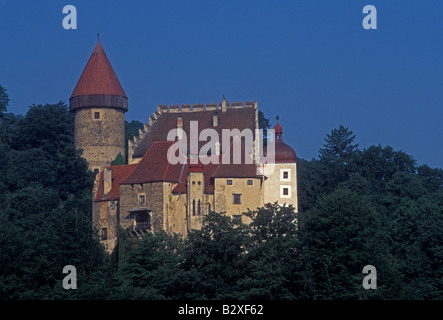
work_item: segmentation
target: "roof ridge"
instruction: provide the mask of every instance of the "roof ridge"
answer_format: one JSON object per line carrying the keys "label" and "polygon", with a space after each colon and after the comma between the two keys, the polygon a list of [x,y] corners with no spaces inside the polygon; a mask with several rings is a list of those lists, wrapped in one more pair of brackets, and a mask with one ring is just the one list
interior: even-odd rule
{"label": "roof ridge", "polygon": [[99,94],[121,96],[127,98],[126,94],[99,40],[91,55],[71,95],[71,98],[77,96]]}

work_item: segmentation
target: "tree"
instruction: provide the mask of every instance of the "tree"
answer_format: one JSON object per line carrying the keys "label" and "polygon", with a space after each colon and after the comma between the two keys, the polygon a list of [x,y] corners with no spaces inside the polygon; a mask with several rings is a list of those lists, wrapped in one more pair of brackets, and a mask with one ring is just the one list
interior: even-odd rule
{"label": "tree", "polygon": [[328,133],[325,139],[326,143],[324,144],[324,148],[321,148],[319,152],[320,154],[320,160],[327,162],[331,162],[335,160],[339,160],[343,163],[349,162],[352,157],[357,150],[359,144],[354,144],[355,136],[352,131],[342,125],[340,125],[338,129],[333,129],[329,135]]}
{"label": "tree", "polygon": [[114,160],[112,160],[110,164],[111,166],[124,165],[125,163],[125,159],[121,153],[119,153]]}
{"label": "tree", "polygon": [[9,104],[9,97],[6,90],[3,86],[0,85],[0,120],[2,117],[3,113],[5,113]]}
{"label": "tree", "polygon": [[260,109],[258,112],[258,123],[259,129],[263,129],[263,146],[266,146],[267,142],[267,128],[268,130],[271,126],[270,125],[269,119],[266,118],[264,114]]}
{"label": "tree", "polygon": [[125,255],[120,255],[123,260],[116,277],[118,283],[115,294],[115,298],[122,299],[169,299],[174,298],[180,293],[176,291],[182,279],[181,256],[183,241],[178,235],[170,235],[163,231],[155,233],[148,233],[134,243],[134,247],[126,251]]}
{"label": "tree", "polygon": [[188,276],[188,298],[209,299],[225,299],[234,298],[232,290],[239,278],[243,276],[243,256],[245,252],[244,244],[245,238],[243,225],[236,226],[230,217],[216,212],[212,212],[203,217],[203,227],[199,230],[193,230],[189,233],[185,242],[185,246],[183,256],[183,264]]}
{"label": "tree", "polygon": [[396,172],[403,172],[409,175],[414,174],[416,170],[415,165],[415,160],[409,155],[402,151],[396,151],[390,146],[383,147],[379,145],[377,146],[371,146],[365,149],[354,157],[355,168],[360,174],[363,177],[367,180],[374,189],[374,191],[382,193],[386,191],[387,184],[393,177]]}
{"label": "tree", "polygon": [[[73,118],[66,106],[62,102],[54,105],[32,105],[24,117],[14,117],[6,122],[7,130],[1,130],[0,148],[6,152],[0,156],[3,178],[0,183],[6,191],[2,196],[2,205],[0,209],[1,230],[0,243],[0,268],[1,298],[26,299],[96,298],[105,296],[107,292],[108,264],[104,249],[92,228],[91,213],[91,190],[94,179],[88,169],[86,162],[75,148],[73,136]],[[78,273],[78,280],[82,287],[81,291],[68,291],[63,289],[61,282],[63,278],[62,269],[67,264],[76,266]]]}
{"label": "tree", "polygon": [[134,137],[139,135],[139,130],[143,130],[144,126],[142,122],[136,120],[132,120],[131,122],[126,121],[125,124],[125,150],[126,156],[125,163],[128,163],[128,140],[132,140]]}
{"label": "tree", "polygon": [[[298,248],[303,265],[300,271],[300,285],[303,289],[302,296],[314,299],[362,299],[376,297],[380,298],[388,294],[388,287],[390,289],[393,272],[390,266],[390,257],[387,245],[387,235],[383,231],[379,214],[360,196],[349,190],[338,189],[329,195],[321,197],[314,207],[310,212],[300,215],[300,240]],[[365,265],[373,265],[377,268],[379,276],[376,290],[365,290],[362,286],[362,270]]]}
{"label": "tree", "polygon": [[297,224],[296,215],[292,206],[282,206],[277,203],[273,203],[253,211],[249,210],[244,214],[252,219],[248,229],[250,238],[246,246],[248,253],[245,258],[246,260],[244,264],[245,275],[238,280],[236,288],[237,294],[239,299],[293,299],[297,290],[294,287],[295,280],[294,276],[297,265],[296,251],[297,233]]}

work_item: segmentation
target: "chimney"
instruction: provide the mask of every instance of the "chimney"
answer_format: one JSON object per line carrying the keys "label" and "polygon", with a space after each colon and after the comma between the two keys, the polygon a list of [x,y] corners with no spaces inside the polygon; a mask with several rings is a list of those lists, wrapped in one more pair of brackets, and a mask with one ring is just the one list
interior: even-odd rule
{"label": "chimney", "polygon": [[218,116],[216,112],[213,116],[213,126],[216,127],[218,126]]}
{"label": "chimney", "polygon": [[104,167],[104,175],[103,182],[104,186],[103,193],[103,197],[107,197],[108,193],[111,191],[112,181],[112,173],[111,169],[106,167],[105,169]]}
{"label": "chimney", "polygon": [[179,140],[181,140],[183,135],[182,132],[183,134],[183,121],[180,115],[177,119],[177,135]]}
{"label": "chimney", "polygon": [[227,101],[225,97],[223,95],[223,99],[221,105],[222,112],[226,112],[227,108]]}

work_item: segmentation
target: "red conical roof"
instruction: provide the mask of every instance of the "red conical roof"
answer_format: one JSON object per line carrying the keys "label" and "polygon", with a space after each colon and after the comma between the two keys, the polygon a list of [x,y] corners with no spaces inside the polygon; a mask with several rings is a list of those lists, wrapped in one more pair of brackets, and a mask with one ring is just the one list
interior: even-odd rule
{"label": "red conical roof", "polygon": [[126,97],[126,95],[99,41],[90,58],[71,96],[71,98],[76,96],[100,94],[121,96]]}
{"label": "red conical roof", "polygon": [[275,134],[276,133],[282,133],[282,128],[278,122],[277,120],[277,123],[274,127]]}

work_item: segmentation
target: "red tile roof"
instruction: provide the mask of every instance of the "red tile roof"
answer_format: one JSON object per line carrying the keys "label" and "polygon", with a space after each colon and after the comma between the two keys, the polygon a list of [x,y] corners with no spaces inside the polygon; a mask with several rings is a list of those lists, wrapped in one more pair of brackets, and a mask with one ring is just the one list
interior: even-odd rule
{"label": "red tile roof", "polygon": [[181,164],[171,165],[168,160],[168,151],[174,142],[170,141],[160,141],[152,144],[149,149],[138,164],[136,168],[121,184],[129,184],[153,182],[165,181],[168,182],[178,182],[181,169]]}
{"label": "red tile roof", "polygon": [[[222,156],[222,158],[213,175],[214,178],[260,178],[257,174],[257,166],[253,162],[252,156],[245,155],[245,148],[243,144],[240,144],[240,156],[241,156],[239,165],[234,163],[234,148],[236,145],[232,142],[229,148],[230,150],[228,158],[228,154],[226,151]],[[248,158],[248,161],[245,160]]]}
{"label": "red tile roof", "polygon": [[[204,193],[214,193],[214,184],[212,176],[218,165],[211,162],[207,164],[203,164],[199,163],[201,166],[201,172],[203,172],[204,180]],[[187,163],[184,167],[182,171],[181,178],[178,185],[171,192],[175,194],[178,193],[187,193],[187,176],[189,172],[195,171],[194,168],[195,165]],[[205,158],[209,161],[210,158]],[[220,163],[220,156],[219,161]]]}
{"label": "red tile roof", "polygon": [[78,82],[72,93],[71,98],[75,96],[100,94],[121,96],[126,97],[126,95],[104,51],[99,41],[82,73]]}
{"label": "red tile roof", "polygon": [[[149,135],[146,135],[138,144],[133,155],[135,157],[143,157],[143,156],[155,140],[156,141],[166,141],[168,133],[171,129],[177,128],[177,118],[182,117],[183,129],[187,133],[188,145],[190,140],[190,121],[198,121],[198,130],[199,134],[203,129],[212,128],[216,130],[219,136],[220,143],[222,143],[222,129],[238,129],[241,131],[246,128],[251,129],[255,138],[255,128],[256,130],[255,115],[255,109],[250,107],[246,108],[228,109],[224,112],[220,110],[206,111],[181,112],[173,113],[166,112],[162,113],[152,126]],[[214,127],[213,124],[213,117],[216,113],[218,117],[218,125]]]}
{"label": "red tile roof", "polygon": [[103,198],[104,191],[104,187],[103,182],[104,176],[103,169],[100,175],[99,184],[95,200],[93,200],[97,202],[101,201],[105,201],[118,200],[119,198],[119,187],[120,183],[130,175],[136,168],[137,164],[130,165],[124,165],[112,166],[106,167],[112,170],[111,178],[112,182],[111,189],[107,196],[108,197]]}

